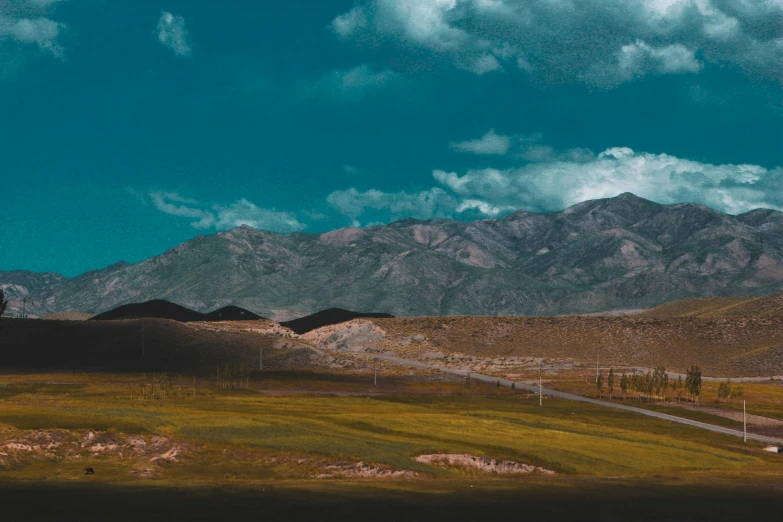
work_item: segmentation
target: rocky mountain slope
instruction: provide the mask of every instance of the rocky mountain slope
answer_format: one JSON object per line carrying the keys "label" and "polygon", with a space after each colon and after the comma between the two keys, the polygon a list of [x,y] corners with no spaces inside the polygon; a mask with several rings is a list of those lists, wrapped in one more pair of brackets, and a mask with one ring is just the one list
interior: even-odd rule
{"label": "rocky mountain slope", "polygon": [[136,264],[122,263],[70,279],[52,274],[0,273],[0,281],[12,299],[12,312],[25,296],[29,312],[36,314],[69,311],[96,313],[127,303],[163,298],[202,312],[232,303],[279,321],[331,307],[399,315],[549,315],[587,313],[616,309],[648,309],[680,298],[760,295],[783,291],[783,212],[758,209],[735,217],[695,204],[661,205],[627,193],[613,198],[583,202],[560,212],[538,214],[519,210],[503,219],[468,222],[404,220],[385,226],[343,229],[321,234],[276,234],[244,226],[224,233],[195,238],[161,255]]}

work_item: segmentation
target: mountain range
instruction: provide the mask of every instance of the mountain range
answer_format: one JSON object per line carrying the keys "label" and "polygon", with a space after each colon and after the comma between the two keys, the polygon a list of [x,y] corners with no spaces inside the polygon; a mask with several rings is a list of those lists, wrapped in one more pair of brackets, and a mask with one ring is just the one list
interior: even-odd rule
{"label": "mountain range", "polygon": [[321,234],[292,233],[283,235],[243,226],[232,230],[190,240],[158,256],[135,264],[121,263],[69,279],[58,274],[21,271],[0,272],[0,283],[10,298],[12,315],[24,304],[30,316],[69,311],[97,314],[124,304],[162,298],[202,312],[232,304],[281,321],[332,307],[400,315],[557,315],[645,309],[683,298],[749,296],[783,291],[783,212],[761,209],[733,216],[696,204],[663,205],[626,193],[613,198],[585,201],[562,211],[548,213],[516,212],[504,218],[469,222],[406,219],[383,226],[341,229]]}

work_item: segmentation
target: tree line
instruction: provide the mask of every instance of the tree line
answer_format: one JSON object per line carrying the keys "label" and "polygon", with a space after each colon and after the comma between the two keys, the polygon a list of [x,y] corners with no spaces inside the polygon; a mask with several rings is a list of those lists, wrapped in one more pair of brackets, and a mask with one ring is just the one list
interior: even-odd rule
{"label": "tree line", "polygon": [[[702,387],[702,372],[698,366],[694,365],[687,370],[685,381],[680,375],[676,381],[670,380],[665,368],[660,366],[645,373],[638,373],[634,370],[631,374],[622,373],[619,379],[619,385],[623,399],[644,400],[652,401],[659,400],[667,400],[669,388],[672,390],[672,398],[679,401],[685,398],[697,403]],[[618,380],[614,369],[610,369],[606,379],[603,372],[599,373],[596,379],[596,385],[599,393],[599,397],[603,397],[605,389],[610,399],[613,398],[615,387]]]}
{"label": "tree line", "polygon": [[241,365],[230,365],[226,364],[217,366],[217,387],[224,389],[249,389],[249,381],[252,373],[251,369]]}
{"label": "tree line", "polygon": [[740,400],[744,398],[744,388],[741,386],[734,386],[729,378],[727,381],[721,383],[718,388],[718,397],[721,402],[733,403],[734,400]]}
{"label": "tree line", "polygon": [[131,400],[154,400],[177,399],[196,399],[196,385],[194,376],[190,385],[183,383],[180,376],[178,374],[174,380],[166,373],[152,373],[149,379],[145,372],[139,379],[137,383],[129,384]]}

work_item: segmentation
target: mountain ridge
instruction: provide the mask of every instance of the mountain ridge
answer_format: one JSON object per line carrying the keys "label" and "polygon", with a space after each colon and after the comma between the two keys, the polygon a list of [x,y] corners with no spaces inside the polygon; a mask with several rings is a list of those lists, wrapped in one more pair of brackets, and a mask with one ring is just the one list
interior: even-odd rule
{"label": "mountain ridge", "polygon": [[384,312],[396,315],[557,315],[655,307],[678,299],[764,295],[783,291],[783,212],[763,208],[734,216],[700,205],[685,203],[662,205],[625,192],[617,197],[585,201],[561,211],[541,213],[520,210],[503,218],[472,221],[402,219],[384,226],[339,229],[320,234],[277,234],[244,226],[212,235],[197,237],[152,258],[133,264],[120,263],[71,278],[27,272],[0,272],[0,284],[9,289],[13,311],[24,296],[32,314],[72,311],[97,313],[132,302],[162,298],[201,312],[233,304],[270,317],[302,315],[333,307]]}

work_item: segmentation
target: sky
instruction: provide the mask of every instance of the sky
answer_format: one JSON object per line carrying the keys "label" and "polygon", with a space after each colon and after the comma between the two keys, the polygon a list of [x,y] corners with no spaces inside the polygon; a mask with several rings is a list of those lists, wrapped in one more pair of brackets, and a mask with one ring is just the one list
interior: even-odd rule
{"label": "sky", "polygon": [[365,227],[405,218],[470,220],[502,217],[516,210],[555,211],[585,200],[613,196],[628,191],[660,203],[697,202],[734,215],[761,207],[783,210],[783,0],[325,0],[313,1],[99,0],[0,0],[0,270],[31,270],[72,276],[122,261],[137,263],[198,235],[211,234],[245,224],[268,231],[317,233],[348,226]]}

